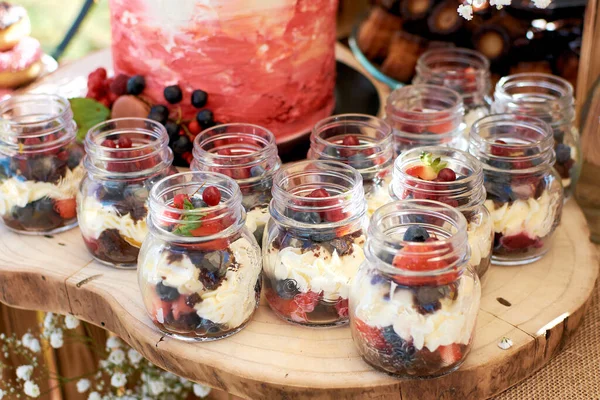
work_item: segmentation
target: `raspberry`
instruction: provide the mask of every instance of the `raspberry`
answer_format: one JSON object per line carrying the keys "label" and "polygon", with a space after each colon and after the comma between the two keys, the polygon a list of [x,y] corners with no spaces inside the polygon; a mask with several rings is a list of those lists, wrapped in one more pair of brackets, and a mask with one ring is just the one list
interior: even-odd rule
{"label": "raspberry", "polygon": [[127,93],[127,83],[130,77],[124,74],[119,74],[114,78],[110,84],[110,91],[115,94],[119,96],[123,95]]}
{"label": "raspberry", "polygon": [[132,146],[132,142],[129,138],[124,136],[120,136],[117,142],[118,147],[121,148],[131,148]]}
{"label": "raspberry", "polygon": [[297,306],[299,310],[306,312],[312,312],[315,308],[318,303],[321,294],[310,291],[309,292],[297,294],[294,298],[294,302]]}
{"label": "raspberry", "polygon": [[337,302],[336,301],[335,307],[340,317],[348,317],[348,299],[345,299],[340,297]]}

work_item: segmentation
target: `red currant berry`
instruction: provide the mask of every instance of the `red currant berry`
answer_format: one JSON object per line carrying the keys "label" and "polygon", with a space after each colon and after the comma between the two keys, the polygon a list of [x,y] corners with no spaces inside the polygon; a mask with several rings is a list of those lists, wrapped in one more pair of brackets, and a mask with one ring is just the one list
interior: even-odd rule
{"label": "red currant berry", "polygon": [[129,76],[128,76],[124,74],[118,74],[112,81],[109,86],[110,86],[110,91],[118,96],[123,95],[127,93],[127,81],[129,80]]}
{"label": "red currant berry", "polygon": [[310,193],[307,197],[312,198],[323,198],[330,197],[329,193],[324,189],[322,188],[318,189],[316,189]]}
{"label": "red currant berry", "polygon": [[121,148],[131,148],[132,146],[132,142],[129,138],[124,136],[120,136],[117,142],[118,147]]}
{"label": "red currant berry", "polygon": [[437,178],[439,181],[444,182],[452,182],[456,180],[456,175],[454,171],[452,169],[448,168],[443,168],[443,169],[439,171]]}
{"label": "red currant berry", "polygon": [[117,147],[116,143],[112,140],[108,139],[105,139],[101,144],[101,146],[111,148],[117,148]]}
{"label": "red currant berry", "polygon": [[203,191],[202,196],[202,200],[209,206],[215,206],[219,204],[221,199],[221,194],[218,188],[214,186],[209,186]]}
{"label": "red currant berry", "polygon": [[197,121],[195,120],[193,120],[189,123],[188,128],[189,130],[192,135],[196,135],[201,132],[201,129]]}
{"label": "red currant berry", "polygon": [[360,141],[359,140],[356,136],[350,136],[352,135],[344,137],[342,144],[345,146],[356,146],[360,145]]}

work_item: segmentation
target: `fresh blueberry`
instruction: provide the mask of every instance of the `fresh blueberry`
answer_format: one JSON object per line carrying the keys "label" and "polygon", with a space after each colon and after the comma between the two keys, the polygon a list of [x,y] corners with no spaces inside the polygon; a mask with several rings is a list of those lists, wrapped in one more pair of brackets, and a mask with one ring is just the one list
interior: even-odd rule
{"label": "fresh blueberry", "polygon": [[391,349],[391,357],[392,355],[391,363],[393,367],[399,370],[406,368],[406,366],[412,364],[416,351],[415,347],[409,342],[403,339],[394,331],[393,326],[385,327],[382,332],[383,337],[389,345]]}
{"label": "fresh blueberry", "polygon": [[404,241],[415,242],[424,242],[430,237],[426,229],[420,226],[413,225],[408,228],[404,234],[403,239]]}
{"label": "fresh blueberry", "polygon": [[315,242],[319,243],[326,242],[330,241],[336,238],[336,236],[335,232],[329,231],[331,232],[324,232],[314,233],[310,235],[310,239]]}
{"label": "fresh blueberry", "polygon": [[258,165],[254,165],[250,170],[251,176],[254,177],[259,177],[264,175],[266,171],[265,170],[262,166]]}
{"label": "fresh blueberry", "polygon": [[201,108],[205,106],[207,102],[208,98],[208,94],[205,91],[201,90],[194,90],[191,97],[191,101],[192,105],[196,108]]}
{"label": "fresh blueberry", "polygon": [[286,279],[284,280],[278,280],[276,283],[276,291],[279,297],[286,299],[291,299],[295,297],[299,292],[296,281],[292,279]]}
{"label": "fresh blueberry", "polygon": [[372,285],[376,285],[382,283],[386,283],[387,281],[387,280],[383,275],[377,274],[375,275],[373,275],[371,279],[371,283]]}
{"label": "fresh blueberry", "polygon": [[145,78],[140,75],[136,75],[132,77],[127,81],[127,93],[131,95],[140,95],[144,90],[146,86]]}
{"label": "fresh blueberry", "polygon": [[422,286],[417,288],[414,294],[414,302],[418,311],[422,314],[433,313],[441,308],[440,298],[441,299],[445,296],[445,292],[442,288],[435,286]]}
{"label": "fresh blueberry", "polygon": [[176,141],[172,142],[172,148],[174,153],[180,155],[187,152],[192,150],[193,145],[189,138],[185,135],[180,135]]}
{"label": "fresh blueberry", "polygon": [[208,319],[202,319],[200,325],[199,323],[198,328],[202,331],[207,334],[218,334],[221,330],[221,329],[220,325],[215,323]]}
{"label": "fresh blueberry", "polygon": [[321,222],[322,221],[320,216],[319,213],[315,212],[295,212],[293,217],[296,221],[305,223],[310,224],[317,224]]}
{"label": "fresh blueberry", "polygon": [[571,149],[569,146],[562,143],[560,143],[555,147],[556,159],[557,163],[562,164],[564,164],[568,162],[571,158]]}
{"label": "fresh blueberry", "polygon": [[156,287],[156,291],[159,296],[160,299],[164,301],[168,301],[170,302],[175,300],[179,298],[179,293],[177,289],[169,286],[164,285],[163,282],[159,282]]}
{"label": "fresh blueberry", "polygon": [[164,125],[168,121],[169,111],[167,107],[163,105],[154,105],[150,110],[150,112],[147,118],[156,121]]}
{"label": "fresh blueberry", "polygon": [[191,201],[195,208],[206,208],[207,206],[207,205],[202,199],[195,197],[191,199]]}
{"label": "fresh blueberry", "polygon": [[170,143],[173,143],[179,138],[180,126],[176,123],[172,121],[168,121],[165,125],[169,138]]}
{"label": "fresh blueberry", "polygon": [[214,126],[214,116],[212,111],[207,109],[206,109],[199,111],[196,115],[196,119],[201,129],[206,129],[211,127]]}
{"label": "fresh blueberry", "polygon": [[164,89],[163,93],[165,100],[171,104],[176,104],[182,101],[183,97],[182,91],[180,87],[177,85],[171,85],[173,86],[168,86]]}
{"label": "fresh blueberry", "polygon": [[563,130],[559,129],[555,130],[554,130],[553,134],[555,142],[556,143],[563,143],[565,134]]}

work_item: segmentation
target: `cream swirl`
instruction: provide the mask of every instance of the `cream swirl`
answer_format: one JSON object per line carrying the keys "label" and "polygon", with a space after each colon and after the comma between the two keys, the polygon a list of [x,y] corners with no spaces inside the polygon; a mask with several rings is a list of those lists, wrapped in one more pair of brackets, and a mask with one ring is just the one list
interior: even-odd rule
{"label": "cream swirl", "polygon": [[261,207],[255,208],[247,212],[245,225],[251,233],[253,233],[260,229],[263,229],[270,217],[268,210],[268,206],[264,206],[266,207]]}
{"label": "cream swirl", "polygon": [[369,191],[365,193],[365,197],[367,202],[367,214],[370,218],[374,212],[379,208],[393,201],[389,191],[390,178],[385,180],[379,184],[373,185]]}
{"label": "cream swirl", "polygon": [[309,291],[317,293],[322,293],[325,300],[336,301],[340,298],[348,298],[349,292],[349,286],[359,267],[365,258],[362,246],[365,240],[364,235],[356,238],[352,244],[352,251],[341,257],[336,250],[331,251],[318,244],[313,248],[306,250],[290,247],[279,250],[272,247],[266,252],[268,260],[265,266],[266,273],[278,280],[293,279],[296,283],[299,291],[305,293]]}
{"label": "cream swirl", "polygon": [[495,232],[500,233],[505,236],[513,236],[522,233],[526,234],[531,238],[540,238],[544,237],[551,232],[554,226],[557,212],[559,208],[560,196],[551,193],[546,189],[538,199],[530,198],[526,200],[517,200],[511,203],[505,203],[498,208],[491,199],[485,202],[486,207],[490,212],[494,225]]}
{"label": "cream swirl", "polygon": [[370,326],[381,328],[392,326],[395,332],[404,340],[411,340],[416,349],[420,350],[425,347],[432,352],[440,346],[445,346],[455,343],[468,345],[475,324],[479,306],[479,300],[480,286],[478,282],[469,277],[461,277],[458,282],[458,294],[455,300],[445,298],[440,300],[441,308],[433,313],[425,314],[419,313],[415,304],[413,291],[390,284],[372,284],[370,279],[356,279],[352,289],[353,293],[352,298],[358,301],[355,306],[355,316]]}
{"label": "cream swirl", "polygon": [[79,226],[82,233],[86,238],[98,239],[102,232],[109,229],[116,229],[125,240],[133,246],[140,247],[146,236],[148,231],[145,219],[134,220],[130,214],[121,215],[113,206],[104,205],[95,198],[91,196],[84,197],[80,195],[77,196],[78,206],[78,214]]}
{"label": "cream swirl", "polygon": [[12,207],[24,207],[29,203],[39,200],[45,197],[58,200],[70,199],[76,197],[80,183],[86,172],[81,164],[72,170],[67,169],[65,175],[56,183],[26,180],[21,180],[14,176],[1,182],[0,185],[0,215],[4,215],[11,211]]}
{"label": "cream swirl", "polygon": [[471,255],[469,265],[477,270],[482,260],[488,258],[492,250],[492,246],[494,230],[492,219],[487,209],[483,209],[482,213],[475,217],[468,224],[467,232]]}

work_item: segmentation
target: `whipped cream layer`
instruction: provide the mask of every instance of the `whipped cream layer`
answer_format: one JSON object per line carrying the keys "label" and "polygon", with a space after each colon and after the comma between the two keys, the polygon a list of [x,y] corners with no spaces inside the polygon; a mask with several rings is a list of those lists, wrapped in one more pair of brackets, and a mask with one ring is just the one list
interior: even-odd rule
{"label": "whipped cream layer", "polygon": [[487,200],[484,205],[490,212],[494,226],[494,231],[500,233],[504,236],[511,236],[524,233],[531,238],[543,238],[552,231],[556,218],[559,207],[560,197],[558,194],[553,194],[546,189],[538,199],[530,198],[526,200],[517,200],[511,203],[505,203],[497,208],[492,200]]}
{"label": "whipped cream layer", "polygon": [[264,267],[269,277],[279,280],[291,279],[296,282],[298,290],[303,293],[309,292],[322,293],[325,300],[336,301],[340,298],[348,299],[349,291],[349,286],[365,257],[362,247],[365,241],[365,237],[361,235],[353,240],[351,253],[341,257],[336,250],[331,251],[317,243],[310,249],[303,249],[288,247],[278,250],[271,246],[266,253],[267,257]]}
{"label": "whipped cream layer", "polygon": [[389,191],[389,187],[391,179],[391,177],[384,179],[380,184],[371,186],[369,191],[365,193],[365,197],[367,202],[367,214],[369,219],[377,209],[393,201]]}
{"label": "whipped cream layer", "polygon": [[206,290],[199,278],[201,270],[192,263],[188,256],[184,255],[179,261],[169,262],[169,252],[162,247],[157,245],[149,247],[142,262],[141,273],[145,282],[155,285],[162,281],[164,285],[176,288],[180,294],[188,295],[194,293],[200,294],[201,300],[194,307],[198,315],[215,323],[226,325],[232,329],[240,326],[249,319],[256,307],[257,301],[255,287],[261,271],[260,255],[257,249],[246,238],[242,237],[230,244],[230,249],[235,259],[236,268],[227,270],[225,277],[220,286],[213,290]]}
{"label": "whipped cream layer", "polygon": [[135,247],[140,247],[147,235],[148,231],[145,219],[134,220],[130,214],[121,215],[113,206],[103,204],[92,196],[84,197],[80,195],[78,198],[78,218],[80,230],[86,239],[98,239],[103,231],[111,229],[117,229],[124,240]]}
{"label": "whipped cream layer", "polygon": [[0,185],[0,215],[4,215],[10,212],[13,207],[24,207],[29,203],[39,200],[45,197],[58,200],[62,200],[75,198],[78,192],[79,185],[86,172],[81,164],[72,170],[67,169],[64,177],[58,182],[54,183],[26,180],[22,180],[14,176],[1,182]]}
{"label": "whipped cream layer", "polygon": [[264,229],[264,227],[268,221],[270,217],[268,206],[263,207],[255,208],[246,213],[246,220],[245,225],[251,233],[253,233],[260,229]]}
{"label": "whipped cream layer", "polygon": [[441,308],[433,313],[427,314],[419,313],[415,304],[412,290],[398,287],[393,283],[380,283],[373,285],[370,278],[356,279],[352,291],[353,305],[356,318],[373,327],[382,328],[393,326],[394,331],[403,339],[407,341],[412,340],[416,349],[420,350],[425,347],[433,353],[439,346],[445,346],[455,343],[468,345],[474,328],[479,307],[480,291],[480,285],[470,277],[463,276],[459,279],[458,296],[454,301],[446,298],[440,300]]}
{"label": "whipped cream layer", "polygon": [[487,259],[492,251],[492,245],[494,234],[494,229],[492,220],[486,209],[471,221],[469,221],[467,229],[468,241],[470,247],[471,255],[469,262],[469,265],[477,269],[483,259]]}

